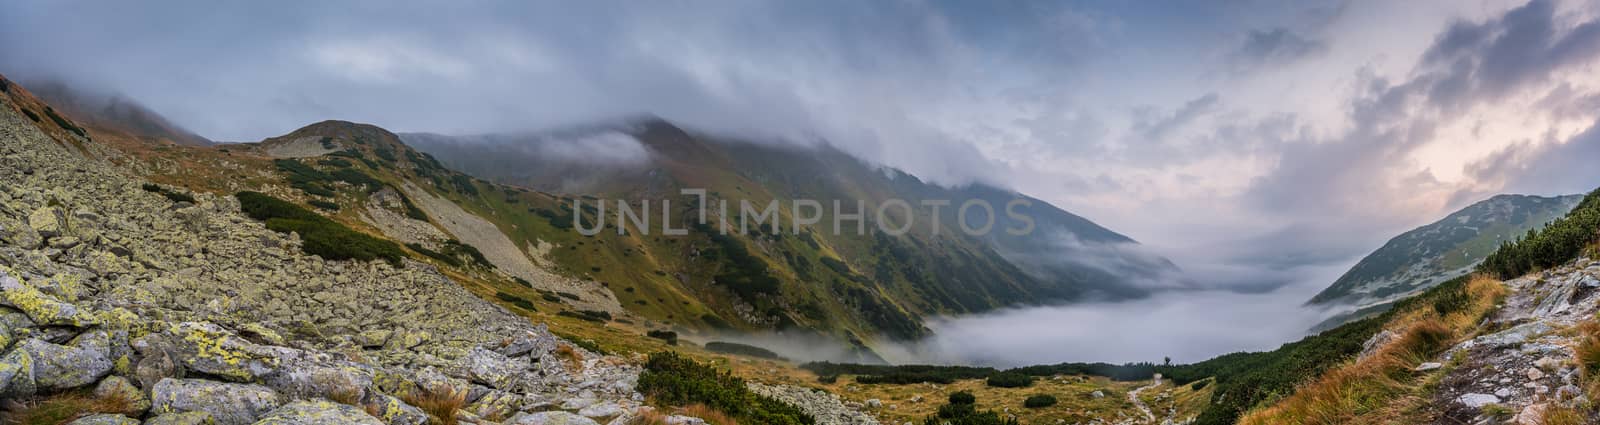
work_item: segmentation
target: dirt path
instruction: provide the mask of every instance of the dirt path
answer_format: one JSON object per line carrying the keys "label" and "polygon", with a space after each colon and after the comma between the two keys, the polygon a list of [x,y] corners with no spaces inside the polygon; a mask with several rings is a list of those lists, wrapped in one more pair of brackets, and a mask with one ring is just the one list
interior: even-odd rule
{"label": "dirt path", "polygon": [[1154,423],[1158,420],[1155,415],[1146,404],[1139,399],[1139,394],[1146,390],[1155,388],[1161,386],[1161,380],[1157,378],[1149,385],[1138,388],[1128,393],[1128,400],[1146,417],[1146,421],[1150,423]]}

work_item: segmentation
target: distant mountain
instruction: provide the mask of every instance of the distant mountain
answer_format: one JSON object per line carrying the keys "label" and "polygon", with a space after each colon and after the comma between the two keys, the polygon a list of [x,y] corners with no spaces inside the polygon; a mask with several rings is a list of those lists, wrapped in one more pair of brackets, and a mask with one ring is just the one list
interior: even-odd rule
{"label": "distant mountain", "polygon": [[[870,232],[861,236],[820,231],[832,220],[826,212],[813,237],[821,248],[800,244],[794,253],[756,237],[748,240],[771,258],[780,275],[794,275],[797,280],[825,284],[829,277],[808,272],[801,258],[837,258],[848,266],[847,273],[913,314],[971,313],[1006,306],[1104,298],[1137,298],[1164,286],[1181,286],[1175,265],[1163,258],[1145,253],[1134,240],[1043,201],[1007,190],[980,184],[951,188],[930,184],[898,170],[876,166],[826,145],[808,147],[741,139],[687,131],[661,119],[647,117],[613,125],[601,125],[542,133],[460,136],[401,134],[407,144],[436,157],[447,166],[493,181],[570,195],[615,199],[676,198],[679,188],[707,188],[716,199],[764,201],[774,199],[842,200],[852,210],[856,199],[873,206],[894,198],[916,205],[925,200],[951,200],[954,204],[939,211],[937,232],[927,225],[934,221],[930,211],[918,206],[911,233],[898,237]],[[984,237],[967,237],[958,228],[956,206],[969,199],[984,199],[998,210],[994,230]],[[1036,230],[1020,237],[1000,230],[1022,226],[1004,215],[1005,203],[1020,199],[1030,204],[1019,211],[1035,219]],[[982,215],[971,214],[968,227],[979,227]]]}
{"label": "distant mountain", "polygon": [[1438,221],[1401,234],[1364,258],[1327,288],[1310,300],[1310,304],[1334,305],[1343,304],[1369,309],[1400,299],[1469,272],[1504,241],[1513,239],[1566,214],[1582,200],[1582,195],[1547,197],[1519,195],[1499,195],[1459,210]]}
{"label": "distant mountain", "polygon": [[211,140],[196,134],[172,122],[163,116],[128,98],[118,95],[95,94],[79,90],[60,82],[51,81],[28,85],[35,95],[90,130],[105,136],[130,139],[150,143],[172,143],[189,146],[207,146],[213,144]]}

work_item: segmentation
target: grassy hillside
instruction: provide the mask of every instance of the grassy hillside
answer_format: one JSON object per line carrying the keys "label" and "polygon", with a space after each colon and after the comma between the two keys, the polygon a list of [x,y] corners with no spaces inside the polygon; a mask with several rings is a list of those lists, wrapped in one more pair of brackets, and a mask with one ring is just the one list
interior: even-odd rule
{"label": "grassy hillside", "polygon": [[1564,215],[1581,200],[1583,196],[1546,197],[1515,195],[1500,195],[1477,203],[1450,214],[1438,221],[1401,234],[1364,258],[1326,289],[1315,296],[1310,302],[1316,304],[1349,303],[1364,305],[1392,301],[1410,293],[1465,274],[1504,243]]}

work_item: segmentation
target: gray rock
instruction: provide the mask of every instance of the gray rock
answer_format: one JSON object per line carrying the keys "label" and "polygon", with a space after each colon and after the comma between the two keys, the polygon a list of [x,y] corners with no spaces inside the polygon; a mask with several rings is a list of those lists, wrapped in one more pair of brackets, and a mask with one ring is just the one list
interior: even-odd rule
{"label": "gray rock", "polygon": [[77,306],[64,302],[20,281],[0,270],[0,305],[16,308],[26,314],[31,321],[38,325],[84,327],[97,323],[90,315],[80,311]]}
{"label": "gray rock", "polygon": [[33,395],[37,391],[33,356],[28,351],[17,349],[0,357],[0,396],[11,397],[24,397]]}
{"label": "gray rock", "polygon": [[676,415],[672,415],[664,418],[663,422],[668,425],[705,425],[708,423],[702,419],[689,416]]}
{"label": "gray rock", "polygon": [[287,357],[296,357],[299,351],[283,347],[266,346],[255,344],[213,323],[197,322],[183,322],[172,326],[168,333],[179,361],[188,369],[237,382],[251,382],[276,372]]}
{"label": "gray rock", "polygon": [[128,379],[118,376],[108,376],[99,383],[94,392],[95,397],[102,399],[114,398],[129,401],[129,411],[117,412],[137,417],[142,415],[151,408],[151,402],[144,392],[134,385]]}
{"label": "gray rock", "polygon": [[158,414],[199,411],[209,413],[218,425],[248,425],[279,406],[278,393],[261,385],[227,383],[190,379],[165,379],[156,384],[152,391],[153,404],[152,412]]}
{"label": "gray rock", "polygon": [[508,388],[529,366],[527,362],[509,358],[502,354],[480,348],[473,348],[466,356],[463,361],[467,377],[474,382],[486,385],[495,388]]}
{"label": "gray rock", "polygon": [[76,419],[66,425],[140,425],[140,421],[118,414],[96,414]]}
{"label": "gray rock", "polygon": [[522,404],[522,398],[513,393],[497,390],[492,390],[476,400],[465,409],[481,417],[507,417],[517,412]]}
{"label": "gray rock", "polygon": [[215,425],[216,423],[210,413],[202,411],[193,411],[195,412],[172,413],[156,416],[146,421],[144,425]]}
{"label": "gray rock", "polygon": [[1469,393],[1459,396],[1456,400],[1457,402],[1471,408],[1480,408],[1486,405],[1500,403],[1500,398],[1494,395],[1477,393]]}
{"label": "gray rock", "polygon": [[258,425],[384,425],[384,423],[369,415],[361,409],[352,406],[324,400],[298,401],[287,404],[270,412],[254,424]]}
{"label": "gray rock", "polygon": [[1536,321],[1516,326],[1494,334],[1479,337],[1474,339],[1474,343],[1492,346],[1506,346],[1524,343],[1534,337],[1551,331],[1553,328],[1542,321]]}
{"label": "gray rock", "polygon": [[418,408],[405,403],[398,398],[373,392],[363,404],[374,408],[379,413],[377,418],[390,425],[421,425],[428,422],[429,416]]}
{"label": "gray rock", "polygon": [[45,207],[37,210],[29,215],[28,223],[30,228],[39,235],[44,238],[49,238],[63,234],[65,230],[65,219],[63,214],[58,209],[51,207]]}
{"label": "gray rock", "polygon": [[622,415],[626,411],[615,402],[603,402],[591,405],[582,409],[578,413],[579,415],[591,418],[604,418]]}
{"label": "gray rock", "polygon": [[503,423],[503,425],[599,425],[598,422],[586,417],[562,411],[548,411],[550,412],[526,413],[520,413]]}
{"label": "gray rock", "polygon": [[1439,369],[1443,367],[1443,364],[1438,362],[1426,362],[1418,365],[1414,370],[1420,372],[1429,371]]}
{"label": "gray rock", "polygon": [[15,351],[25,351],[32,357],[35,383],[39,391],[50,391],[71,389],[92,384],[109,374],[114,365],[109,355],[111,342],[107,331],[101,330],[84,334],[75,340],[71,346],[62,346],[36,339],[29,339],[19,344]]}

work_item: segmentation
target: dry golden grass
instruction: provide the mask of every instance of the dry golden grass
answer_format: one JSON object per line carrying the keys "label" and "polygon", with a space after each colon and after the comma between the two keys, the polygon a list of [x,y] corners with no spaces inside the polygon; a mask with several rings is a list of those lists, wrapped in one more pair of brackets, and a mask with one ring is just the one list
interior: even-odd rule
{"label": "dry golden grass", "polygon": [[701,418],[711,425],[738,425],[738,421],[727,414],[723,412],[699,403],[680,408],[681,414],[694,417]]}
{"label": "dry golden grass", "polygon": [[559,344],[554,351],[555,355],[563,360],[567,364],[569,369],[580,372],[584,369],[583,365],[584,359],[583,354],[568,344]]}
{"label": "dry golden grass", "polygon": [[362,388],[353,383],[347,378],[341,375],[325,375],[315,377],[314,379],[321,382],[322,386],[328,388],[326,398],[337,403],[360,407],[360,402],[364,392]]}
{"label": "dry golden grass", "polygon": [[101,398],[96,398],[86,391],[75,391],[45,396],[40,396],[27,399],[7,400],[0,402],[0,423],[11,425],[60,425],[85,416],[102,413],[128,413],[133,410],[133,402],[119,395]]}
{"label": "dry golden grass", "polygon": [[[738,425],[738,421],[734,419],[729,415],[723,412],[702,404],[697,403],[685,407],[674,409],[673,413],[665,413],[661,410],[653,410],[629,419],[626,425],[663,425],[667,424],[666,418],[672,414],[683,415],[701,418],[711,425]],[[650,404],[661,405],[654,400],[650,400]]]}
{"label": "dry golden grass", "polygon": [[455,413],[466,406],[467,391],[459,390],[448,385],[439,385],[425,389],[418,389],[405,392],[400,398],[407,403],[420,409],[430,416],[429,423],[433,425],[457,425]]}
{"label": "dry golden grass", "polygon": [[1575,350],[1576,354],[1575,360],[1578,362],[1585,392],[1591,394],[1600,394],[1600,324],[1590,320],[1577,326],[1576,330],[1581,333],[1581,341]]}
{"label": "dry golden grass", "polygon": [[1545,409],[1541,418],[1543,425],[1583,425],[1588,423],[1584,414],[1574,407],[1550,406]]}
{"label": "dry golden grass", "polygon": [[1296,390],[1294,394],[1271,406],[1251,412],[1238,423],[1247,425],[1271,424],[1405,423],[1420,399],[1416,394],[1425,388],[1426,379],[1417,379],[1412,371],[1414,367],[1459,339],[1471,334],[1479,320],[1505,296],[1506,289],[1499,281],[1477,275],[1466,284],[1471,301],[1469,308],[1441,317],[1434,309],[1422,308],[1400,313],[1386,325],[1386,329],[1397,329],[1400,336],[1367,358],[1335,368]]}

